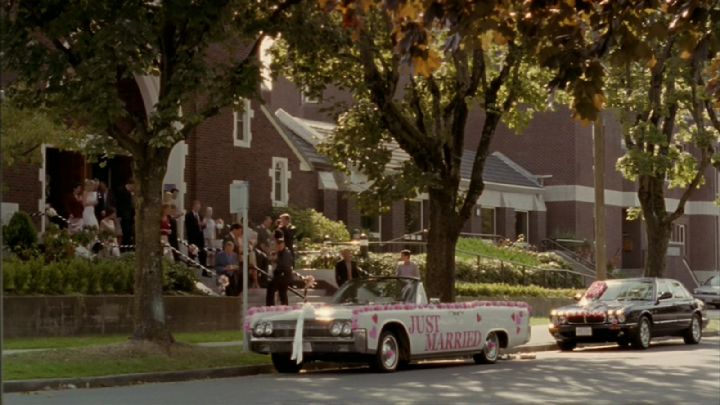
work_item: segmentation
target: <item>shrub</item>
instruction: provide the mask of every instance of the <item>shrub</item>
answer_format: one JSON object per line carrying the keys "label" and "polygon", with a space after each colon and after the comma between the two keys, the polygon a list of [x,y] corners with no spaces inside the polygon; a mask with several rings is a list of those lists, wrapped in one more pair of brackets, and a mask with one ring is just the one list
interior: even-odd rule
{"label": "shrub", "polygon": [[294,207],[280,208],[274,210],[275,217],[283,213],[287,213],[291,215],[293,225],[296,227],[295,239],[299,242],[306,239],[312,242],[322,242],[327,235],[334,242],[342,242],[350,240],[350,235],[345,224],[341,221],[333,221],[326,217],[321,213],[313,209],[302,209]]}
{"label": "shrub", "polygon": [[[133,255],[127,255],[120,258],[90,260],[78,257],[45,264],[43,259],[38,257],[24,261],[17,259],[3,261],[3,283],[4,291],[11,294],[22,295],[37,294],[41,295],[78,294],[94,295],[101,294],[132,294],[135,264]],[[195,283],[197,279],[193,270],[181,263],[174,263],[166,262],[164,270],[164,291],[169,292],[174,291],[195,292]]]}
{"label": "shrub", "polygon": [[7,225],[3,227],[3,235],[4,243],[14,252],[21,255],[26,251],[34,249],[37,244],[37,232],[33,224],[30,216],[26,212],[18,211],[11,218]]}
{"label": "shrub", "polygon": [[575,289],[553,289],[543,288],[535,285],[523,286],[512,285],[500,283],[468,283],[458,282],[456,285],[456,293],[458,296],[477,297],[532,297],[555,298],[571,298],[577,293],[583,291]]}

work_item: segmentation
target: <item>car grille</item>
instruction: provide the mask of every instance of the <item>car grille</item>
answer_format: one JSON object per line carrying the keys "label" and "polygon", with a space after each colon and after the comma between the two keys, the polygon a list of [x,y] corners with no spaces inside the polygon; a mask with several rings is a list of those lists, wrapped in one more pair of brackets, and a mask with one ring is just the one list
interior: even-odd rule
{"label": "car grille", "polygon": [[[330,322],[324,322],[313,320],[304,320],[303,335],[305,337],[332,337],[329,330]],[[273,324],[273,332],[272,337],[294,337],[295,333],[296,321],[275,321]]]}
{"label": "car grille", "polygon": [[566,317],[568,324],[598,324],[605,323],[606,319],[606,315],[604,313],[600,314],[573,314]]}

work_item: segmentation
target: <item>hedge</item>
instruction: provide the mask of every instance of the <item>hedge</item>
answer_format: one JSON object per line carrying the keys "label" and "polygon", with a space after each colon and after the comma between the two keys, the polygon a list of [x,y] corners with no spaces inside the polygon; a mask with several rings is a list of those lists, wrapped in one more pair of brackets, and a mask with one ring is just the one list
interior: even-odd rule
{"label": "hedge", "polygon": [[[6,293],[16,295],[63,295],[82,294],[87,295],[110,294],[133,294],[135,261],[131,253],[120,258],[93,260],[78,258],[47,263],[40,256],[26,261],[15,259],[3,261],[3,288]],[[195,284],[197,278],[194,272],[184,264],[166,262],[164,266],[163,279],[163,291],[168,292],[177,292],[196,293]]]}
{"label": "hedge", "polygon": [[531,297],[554,298],[572,298],[578,293],[583,291],[578,289],[552,289],[539,287],[534,285],[524,286],[512,285],[500,283],[472,283],[458,282],[456,285],[456,296],[479,297]]}

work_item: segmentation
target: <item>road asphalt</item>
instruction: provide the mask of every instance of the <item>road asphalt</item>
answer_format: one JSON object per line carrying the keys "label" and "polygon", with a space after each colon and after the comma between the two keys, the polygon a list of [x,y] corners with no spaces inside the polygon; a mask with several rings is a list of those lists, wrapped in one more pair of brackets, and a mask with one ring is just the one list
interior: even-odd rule
{"label": "road asphalt", "polygon": [[310,403],[435,404],[442,403],[465,404],[555,403],[632,404],[640,403],[663,404],[719,404],[720,400],[720,338],[708,338],[698,345],[686,345],[677,339],[656,343],[647,351],[621,349],[614,345],[580,349],[570,353],[551,351],[538,353],[535,359],[524,360],[520,359],[501,361],[494,365],[475,365],[470,362],[436,362],[417,365],[408,370],[390,374],[375,374],[364,368],[303,372],[298,375],[267,374],[245,377],[202,380],[175,383],[147,384],[123,387],[35,392],[28,394],[5,394],[5,403],[10,405],[167,404],[297,404]]}

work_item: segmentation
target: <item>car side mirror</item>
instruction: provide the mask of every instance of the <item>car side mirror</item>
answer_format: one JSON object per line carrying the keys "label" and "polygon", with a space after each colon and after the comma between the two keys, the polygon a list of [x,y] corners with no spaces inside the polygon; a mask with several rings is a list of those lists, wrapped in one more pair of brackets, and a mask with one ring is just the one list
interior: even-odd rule
{"label": "car side mirror", "polygon": [[580,301],[583,295],[582,293],[576,293],[573,298],[574,298],[575,301]]}
{"label": "car side mirror", "polygon": [[658,297],[658,301],[669,299],[673,297],[672,293],[668,291],[665,292],[664,292]]}
{"label": "car side mirror", "polygon": [[430,298],[429,303],[432,304],[440,304],[441,302],[439,298]]}

